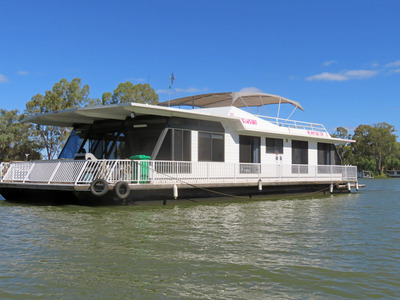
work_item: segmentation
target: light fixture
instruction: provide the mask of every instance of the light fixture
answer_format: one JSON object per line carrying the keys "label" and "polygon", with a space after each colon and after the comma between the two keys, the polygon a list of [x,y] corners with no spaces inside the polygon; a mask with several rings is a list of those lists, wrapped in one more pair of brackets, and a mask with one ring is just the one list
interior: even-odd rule
{"label": "light fixture", "polygon": [[133,120],[135,117],[136,116],[134,112],[133,111],[130,115],[130,116]]}

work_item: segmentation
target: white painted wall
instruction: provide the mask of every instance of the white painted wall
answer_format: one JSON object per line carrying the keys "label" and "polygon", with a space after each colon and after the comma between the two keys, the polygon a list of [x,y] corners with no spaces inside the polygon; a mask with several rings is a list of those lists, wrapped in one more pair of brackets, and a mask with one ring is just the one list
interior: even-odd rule
{"label": "white painted wall", "polygon": [[193,162],[198,162],[198,131],[191,131],[191,138],[192,142],[191,157]]}
{"label": "white painted wall", "polygon": [[225,128],[225,162],[228,163],[238,163],[239,161],[239,136],[231,127],[227,126]]}
{"label": "white painted wall", "polygon": [[309,165],[317,165],[318,155],[317,146],[317,142],[313,141],[309,141],[308,143],[309,147],[308,153],[309,157]]}
{"label": "white painted wall", "polygon": [[[276,136],[272,137],[267,135],[260,136],[261,140],[261,146],[260,151],[262,164],[267,164],[274,165],[278,163],[282,165],[288,165],[292,164],[292,139],[288,138],[283,138],[283,154],[278,154],[278,160],[276,154],[266,153],[266,137],[276,138]],[[239,163],[239,135],[230,125],[225,125],[225,163]],[[308,161],[309,165],[317,165],[318,159],[317,142],[310,139],[295,138],[298,140],[308,141]],[[197,162],[198,160],[198,131],[192,131],[192,161]],[[257,136],[256,134],[251,136]]]}

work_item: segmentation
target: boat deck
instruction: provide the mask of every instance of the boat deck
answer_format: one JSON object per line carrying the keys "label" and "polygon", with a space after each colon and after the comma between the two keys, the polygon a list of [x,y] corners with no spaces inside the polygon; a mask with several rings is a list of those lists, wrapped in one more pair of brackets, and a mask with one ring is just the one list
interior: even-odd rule
{"label": "boat deck", "polygon": [[[55,160],[53,161],[41,161],[2,163],[0,167],[0,193],[7,199],[45,199],[67,202],[73,199],[80,201],[82,198],[88,204],[112,203],[117,199],[125,201],[125,197],[118,196],[116,185],[123,182],[128,191],[129,201],[172,199],[177,198],[196,198],[222,196],[271,194],[313,192],[320,191],[349,190],[357,185],[357,167],[330,165],[323,166],[299,165],[275,165],[240,163],[192,162],[120,160]],[[100,179],[106,187],[101,187],[98,193],[93,191],[94,183]]]}
{"label": "boat deck", "polygon": [[289,165],[240,163],[192,162],[117,160],[54,160],[49,161],[15,162],[7,164],[2,163],[0,167],[1,183],[14,183],[55,185],[69,185],[76,186],[87,185],[99,178],[103,179],[110,184],[122,181],[137,185],[172,184],[241,184],[254,183],[260,180],[264,183],[297,183],[322,182],[326,183],[345,182],[357,182],[357,172],[356,167],[335,165]]}

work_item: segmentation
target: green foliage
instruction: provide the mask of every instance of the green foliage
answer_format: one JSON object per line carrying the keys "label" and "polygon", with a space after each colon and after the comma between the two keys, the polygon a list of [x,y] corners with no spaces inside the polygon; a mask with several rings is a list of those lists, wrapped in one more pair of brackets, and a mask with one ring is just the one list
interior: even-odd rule
{"label": "green foliage", "polygon": [[[369,170],[381,174],[386,170],[391,169],[400,169],[400,147],[395,134],[395,130],[393,126],[384,122],[371,125],[359,125],[355,130],[351,138],[357,142],[338,147],[338,152],[343,154],[345,164],[357,165],[359,170]],[[344,128],[340,127],[333,135],[342,138],[349,139],[350,136]]]}
{"label": "green foliage", "polygon": [[0,109],[0,161],[26,160],[26,153],[29,159],[40,159],[41,157],[40,151],[41,145],[33,140],[31,136],[33,125],[20,122],[25,117],[22,115],[18,115],[18,111],[16,110],[7,111],[3,109]]}
{"label": "green foliage", "polygon": [[102,104],[108,104],[127,103],[131,102],[153,104],[159,104],[159,98],[153,88],[148,84],[137,84],[135,85],[131,82],[127,81],[127,82],[119,84],[117,88],[112,92],[114,93],[109,92],[103,93],[102,98]]}
{"label": "green foliage", "polygon": [[[340,157],[343,164],[350,164],[353,158],[353,155],[351,147],[351,143],[347,143],[343,145],[338,145],[336,146],[339,157]],[[351,140],[351,136],[348,132],[348,130],[343,127],[338,127],[337,130],[331,135],[334,137],[341,138],[339,139]]]}
{"label": "green foliage", "polygon": [[26,105],[26,111],[28,115],[33,115],[53,111],[57,111],[80,106],[84,106],[91,102],[89,98],[89,86],[87,85],[81,86],[81,79],[76,78],[69,82],[65,79],[61,79],[60,82],[54,84],[52,90],[47,90],[44,96],[40,94],[35,95],[31,99]]}
{"label": "green foliage", "polygon": [[[57,111],[82,106],[86,106],[96,104],[98,100],[89,98],[89,86],[87,85],[82,86],[81,79],[76,78],[69,82],[65,79],[61,79],[60,82],[56,83],[51,90],[46,91],[44,95],[38,94],[32,97],[30,101],[26,103],[26,108],[25,112],[28,116],[53,111]],[[66,128],[50,126],[37,125],[32,132],[33,138],[37,143],[42,142],[47,154],[47,159],[54,159],[61,150],[62,146],[70,131],[69,128]]]}
{"label": "green foliage", "polygon": [[26,104],[25,115],[19,115],[17,110],[12,111],[0,110],[0,161],[19,160],[26,160],[25,154],[29,154],[29,159],[41,159],[40,151],[45,149],[47,159],[54,159],[61,150],[64,143],[70,131],[69,128],[39,125],[34,125],[20,122],[27,117],[39,114],[63,110],[76,107],[132,102],[155,104],[159,102],[158,96],[152,87],[148,84],[139,84],[135,85],[130,82],[120,83],[113,93],[109,92],[104,93],[101,99],[89,98],[89,85],[82,85],[81,79],[75,78],[70,82],[65,79],[61,79],[60,82],[55,83],[52,89],[45,91],[44,95],[40,94],[36,94]]}

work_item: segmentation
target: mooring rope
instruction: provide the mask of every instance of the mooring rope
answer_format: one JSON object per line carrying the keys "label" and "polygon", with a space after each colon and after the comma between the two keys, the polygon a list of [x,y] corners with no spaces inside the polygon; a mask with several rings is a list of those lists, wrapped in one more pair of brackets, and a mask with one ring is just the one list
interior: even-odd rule
{"label": "mooring rope", "polygon": [[[187,182],[183,180],[169,175],[165,173],[156,171],[154,168],[149,165],[147,167],[156,173],[170,178],[170,179],[181,182],[183,184],[185,184],[194,188],[200,189],[208,192],[224,196],[235,198],[248,199],[251,195],[247,196],[243,196],[235,195],[227,193],[220,192],[206,188],[190,183]],[[330,187],[325,187],[323,189],[307,193],[301,194],[296,194],[296,196],[300,196],[301,197],[314,194],[323,192],[324,191],[329,190]]]}

